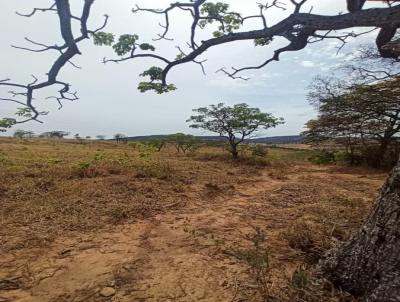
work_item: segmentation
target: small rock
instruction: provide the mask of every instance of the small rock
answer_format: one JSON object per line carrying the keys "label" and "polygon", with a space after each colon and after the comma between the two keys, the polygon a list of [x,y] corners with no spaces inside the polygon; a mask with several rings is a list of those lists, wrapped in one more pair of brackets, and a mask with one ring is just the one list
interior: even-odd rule
{"label": "small rock", "polygon": [[68,253],[69,255],[72,251],[72,249],[68,248],[64,249],[60,252],[61,257],[62,256],[67,256]]}
{"label": "small rock", "polygon": [[115,295],[116,292],[114,288],[110,287],[105,287],[100,291],[100,295],[104,297],[110,297],[114,295]]}

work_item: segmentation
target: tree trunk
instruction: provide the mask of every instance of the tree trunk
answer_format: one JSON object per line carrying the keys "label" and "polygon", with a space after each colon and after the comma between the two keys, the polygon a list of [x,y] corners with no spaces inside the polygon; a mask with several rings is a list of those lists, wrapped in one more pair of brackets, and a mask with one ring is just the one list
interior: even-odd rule
{"label": "tree trunk", "polygon": [[239,155],[237,149],[237,145],[234,143],[230,143],[230,149],[231,147],[230,151],[233,157],[233,158],[237,159]]}
{"label": "tree trunk", "polygon": [[337,286],[369,302],[389,302],[400,301],[400,158],[395,167],[390,174],[385,184],[382,189],[379,197],[376,201],[366,222],[361,228],[351,239],[336,250],[330,252],[323,264],[323,269],[327,274],[329,279]]}
{"label": "tree trunk", "polygon": [[387,138],[386,137],[381,140],[380,145],[376,153],[375,155],[374,153],[374,160],[373,165],[375,168],[379,168],[381,167],[384,160],[389,146],[391,141],[391,137]]}

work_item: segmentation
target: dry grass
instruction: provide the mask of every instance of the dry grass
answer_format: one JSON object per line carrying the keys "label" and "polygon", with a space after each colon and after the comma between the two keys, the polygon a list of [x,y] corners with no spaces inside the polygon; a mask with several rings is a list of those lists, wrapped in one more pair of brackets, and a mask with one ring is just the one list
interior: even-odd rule
{"label": "dry grass", "polygon": [[[158,284],[170,282],[169,286],[178,292],[183,301],[203,298],[207,301],[261,301],[266,297],[272,301],[350,301],[347,295],[334,290],[318,273],[315,265],[327,250],[339,244],[354,232],[366,216],[384,176],[366,171],[320,167],[309,164],[306,160],[312,151],[272,148],[263,156],[254,157],[247,154],[239,161],[233,160],[219,148],[208,147],[186,156],[169,149],[143,157],[130,146],[113,142],[80,142],[65,140],[21,140],[0,138],[0,253],[6,260],[0,262],[0,267],[7,273],[5,278],[0,272],[0,284],[14,284],[15,267],[22,267],[29,272],[29,279],[34,281],[35,271],[44,268],[33,260],[20,261],[37,257],[37,253],[58,259],[50,256],[57,241],[73,241],[77,238],[89,238],[90,244],[103,246],[120,244],[138,254],[131,260],[123,253],[110,262],[110,280],[100,284],[110,284],[127,296],[148,301],[154,300],[137,297],[132,287],[141,282],[144,289],[157,297],[168,286],[159,288]],[[78,300],[89,293],[97,297],[87,301],[104,301],[96,295],[96,286],[90,285],[73,293],[58,293],[47,301],[68,300],[72,294]],[[262,230],[262,246],[255,240],[244,240],[243,234],[250,234],[253,229]],[[76,252],[83,257],[85,249],[80,241]],[[232,264],[232,255],[223,255],[226,250],[232,251],[237,261]],[[179,287],[196,287],[192,297],[188,290]],[[69,249],[63,248],[62,257],[69,257]],[[165,276],[165,280],[155,284],[150,281]],[[137,248],[132,247],[130,241],[141,241]],[[201,283],[205,278],[211,281],[205,285]],[[25,255],[7,260],[12,255]],[[125,228],[130,229],[128,233],[121,233]],[[29,288],[37,286],[29,281]],[[209,287],[210,293],[202,293]]]}
{"label": "dry grass", "polygon": [[[153,154],[147,159],[141,159],[138,153],[130,146],[111,142],[78,142],[66,140],[61,141],[0,139],[0,177],[3,181],[0,185],[0,197],[2,201],[0,212],[0,233],[2,237],[1,249],[11,249],[34,246],[40,246],[48,243],[65,231],[81,231],[106,227],[110,224],[117,224],[150,217],[162,212],[172,205],[185,205],[191,198],[195,199],[201,197],[184,191],[185,186],[196,184],[207,196],[232,191],[235,183],[243,183],[248,181],[247,176],[252,172],[247,170],[243,163],[235,163],[223,154],[218,153],[214,160],[203,161],[202,154],[197,155],[201,160],[194,160],[190,157],[175,154],[173,150]],[[216,159],[223,169],[214,165]]]}

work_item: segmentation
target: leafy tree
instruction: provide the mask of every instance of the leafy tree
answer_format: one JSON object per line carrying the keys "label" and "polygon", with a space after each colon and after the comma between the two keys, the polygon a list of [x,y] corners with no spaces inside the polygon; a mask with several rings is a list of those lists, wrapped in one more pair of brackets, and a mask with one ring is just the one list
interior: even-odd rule
{"label": "leafy tree", "polygon": [[16,138],[21,138],[19,139],[26,138],[30,138],[34,136],[34,132],[32,131],[27,131],[19,129],[18,129],[14,132],[13,136]]}
{"label": "leafy tree", "polygon": [[104,135],[98,135],[95,137],[99,140],[103,140],[107,137]]}
{"label": "leafy tree", "polygon": [[311,144],[318,147],[323,147],[322,154],[327,151],[323,149],[327,144],[331,143],[345,148],[346,156],[348,158],[347,163],[351,165],[361,162],[357,158],[356,152],[360,143],[359,130],[355,122],[350,119],[344,118],[336,118],[335,116],[319,115],[317,119],[311,120],[306,123],[306,131],[302,132],[304,142]]}
{"label": "leafy tree", "polygon": [[168,136],[167,141],[173,144],[178,153],[182,152],[182,153],[186,154],[187,150],[188,151],[194,152],[199,146],[199,140],[195,137],[192,135],[190,135],[182,133],[177,133]]}
{"label": "leafy tree", "polygon": [[76,133],[74,136],[75,139],[80,140],[81,138],[79,133]]}
{"label": "leafy tree", "polygon": [[[380,29],[376,39],[376,45],[381,57],[388,58],[398,58],[400,54],[400,40],[396,33],[400,26],[400,6],[397,1],[377,1],[373,3],[385,3],[385,6],[365,8],[366,0],[346,0],[348,12],[329,15],[321,15],[312,13],[309,7],[303,8],[308,0],[290,0],[293,9],[281,20],[272,25],[268,21],[266,14],[278,9],[290,10],[288,4],[273,0],[271,4],[259,5],[260,11],[259,15],[245,16],[239,12],[230,11],[225,4],[212,6],[208,0],[193,0],[189,2],[177,2],[170,4],[165,10],[137,8],[132,12],[148,12],[163,16],[165,19],[159,39],[168,39],[172,12],[177,11],[191,15],[189,44],[186,52],[181,52],[172,60],[152,52],[155,47],[138,47],[135,43],[141,44],[136,38],[118,39],[118,47],[113,44],[116,39],[112,34],[104,32],[109,17],[105,15],[104,23],[95,29],[89,29],[88,22],[95,0],[82,1],[81,11],[72,15],[69,0],[52,0],[48,8],[36,8],[30,13],[20,15],[27,17],[35,16],[39,12],[57,12],[59,28],[63,41],[59,44],[54,43],[47,45],[27,39],[36,48],[18,47],[35,52],[55,51],[58,55],[43,80],[35,78],[29,83],[16,83],[6,79],[0,80],[0,85],[10,89],[12,97],[4,97],[0,100],[12,102],[19,106],[23,106],[23,111],[17,109],[16,117],[8,117],[0,121],[0,126],[3,130],[16,124],[38,119],[47,112],[40,111],[37,107],[38,91],[54,85],[60,87],[59,94],[53,98],[62,106],[63,101],[78,99],[77,93],[71,90],[71,85],[59,79],[60,70],[77,56],[82,54],[79,45],[86,39],[97,37],[97,44],[112,45],[117,53],[126,53],[126,55],[103,62],[119,62],[146,57],[158,60],[163,66],[162,74],[156,79],[141,83],[141,91],[154,90],[158,92],[166,92],[176,88],[167,83],[167,76],[174,67],[185,63],[194,62],[203,68],[202,62],[197,59],[211,48],[236,41],[253,40],[256,45],[269,47],[275,38],[282,38],[288,41],[287,45],[275,50],[273,56],[256,66],[236,68],[230,70],[220,69],[232,78],[239,78],[242,71],[262,68],[274,61],[279,61],[282,52],[303,50],[308,44],[331,39],[335,39],[344,43],[350,38],[355,38],[363,33],[339,32],[346,29],[371,27]],[[389,177],[367,221],[356,235],[331,255],[323,266],[328,276],[337,286],[369,301],[397,301],[400,294],[400,269],[397,261],[400,248],[400,236],[398,236],[400,211],[398,206],[400,198],[400,160]],[[207,38],[197,39],[197,30],[204,20],[213,21],[203,25],[212,26],[217,23],[219,33]],[[258,28],[242,27],[249,20],[261,21],[251,23]],[[73,30],[75,21],[80,28],[77,34]]]}
{"label": "leafy tree", "polygon": [[340,143],[345,144],[352,154],[356,145],[362,144],[366,158],[373,166],[380,167],[391,144],[395,141],[396,135],[400,133],[400,78],[396,78],[382,81],[372,84],[365,84],[343,85],[340,80],[333,81],[330,79],[319,79],[314,85],[314,90],[310,95],[310,101],[318,108],[319,114],[318,119],[310,121],[307,125],[309,129],[304,133],[305,137],[314,142],[320,142],[328,140],[334,140]]}
{"label": "leafy tree", "polygon": [[244,103],[234,105],[231,107],[221,103],[192,110],[199,114],[192,116],[186,121],[191,123],[190,128],[201,129],[217,133],[228,140],[230,149],[229,150],[234,158],[238,158],[238,153],[237,146],[247,138],[255,134],[258,130],[263,129],[265,130],[283,123],[283,119],[274,117],[269,113],[263,113],[257,108],[252,108],[248,105]]}
{"label": "leafy tree", "polygon": [[118,142],[122,142],[120,141],[125,142],[126,140],[126,136],[124,134],[118,133],[114,135],[114,139]]}
{"label": "leafy tree", "polygon": [[264,145],[259,144],[255,144],[255,145],[250,146],[250,150],[252,155],[258,157],[266,157],[268,153],[268,150],[266,146]]}
{"label": "leafy tree", "polygon": [[18,138],[23,138],[25,134],[25,131],[21,129],[18,129],[14,131],[13,137]]}
{"label": "leafy tree", "polygon": [[153,139],[147,142],[147,144],[152,146],[153,147],[159,152],[163,149],[168,141],[168,140],[164,138],[159,138],[161,139]]}
{"label": "leafy tree", "polygon": [[40,137],[45,138],[57,138],[61,139],[70,134],[70,132],[62,131],[52,131],[48,132],[45,132],[40,135]]}

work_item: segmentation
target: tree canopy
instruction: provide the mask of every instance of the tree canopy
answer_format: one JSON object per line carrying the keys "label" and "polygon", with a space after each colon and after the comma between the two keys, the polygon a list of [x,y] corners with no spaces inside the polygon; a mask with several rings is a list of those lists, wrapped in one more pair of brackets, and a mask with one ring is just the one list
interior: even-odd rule
{"label": "tree canopy", "polygon": [[121,133],[116,133],[118,134],[114,134],[114,138],[117,142],[126,140],[126,135]]}
{"label": "tree canopy", "polygon": [[277,118],[269,113],[264,113],[258,108],[251,108],[248,104],[242,103],[231,106],[227,106],[222,103],[218,104],[192,110],[198,114],[190,117],[187,121],[191,123],[190,128],[201,129],[217,133],[222,137],[226,138],[229,142],[231,154],[235,157],[238,157],[237,145],[241,143],[247,138],[254,134],[261,129],[265,130],[276,126],[283,123],[283,118]]}
{"label": "tree canopy", "polygon": [[22,139],[23,138],[32,138],[34,136],[34,132],[32,131],[28,131],[20,129],[18,129],[14,131],[13,136],[13,137]]}
{"label": "tree canopy", "polygon": [[173,144],[177,152],[179,153],[181,152],[185,154],[188,151],[194,152],[199,146],[199,140],[195,137],[193,135],[181,133],[175,133],[177,134],[172,134],[167,136],[165,140],[167,142]]}
{"label": "tree canopy", "polygon": [[400,132],[400,77],[396,77],[370,84],[349,83],[348,80],[343,80],[328,78],[318,78],[313,85],[308,99],[317,107],[319,115],[317,119],[309,121],[306,125],[308,129],[303,133],[308,141],[318,143],[331,140],[344,145],[352,151],[355,146],[362,146],[367,160],[374,166],[380,166],[389,146]]}
{"label": "tree canopy", "polygon": [[70,132],[55,130],[56,131],[51,131],[42,133],[39,137],[46,138],[64,138],[64,137],[69,135],[70,133]]}

